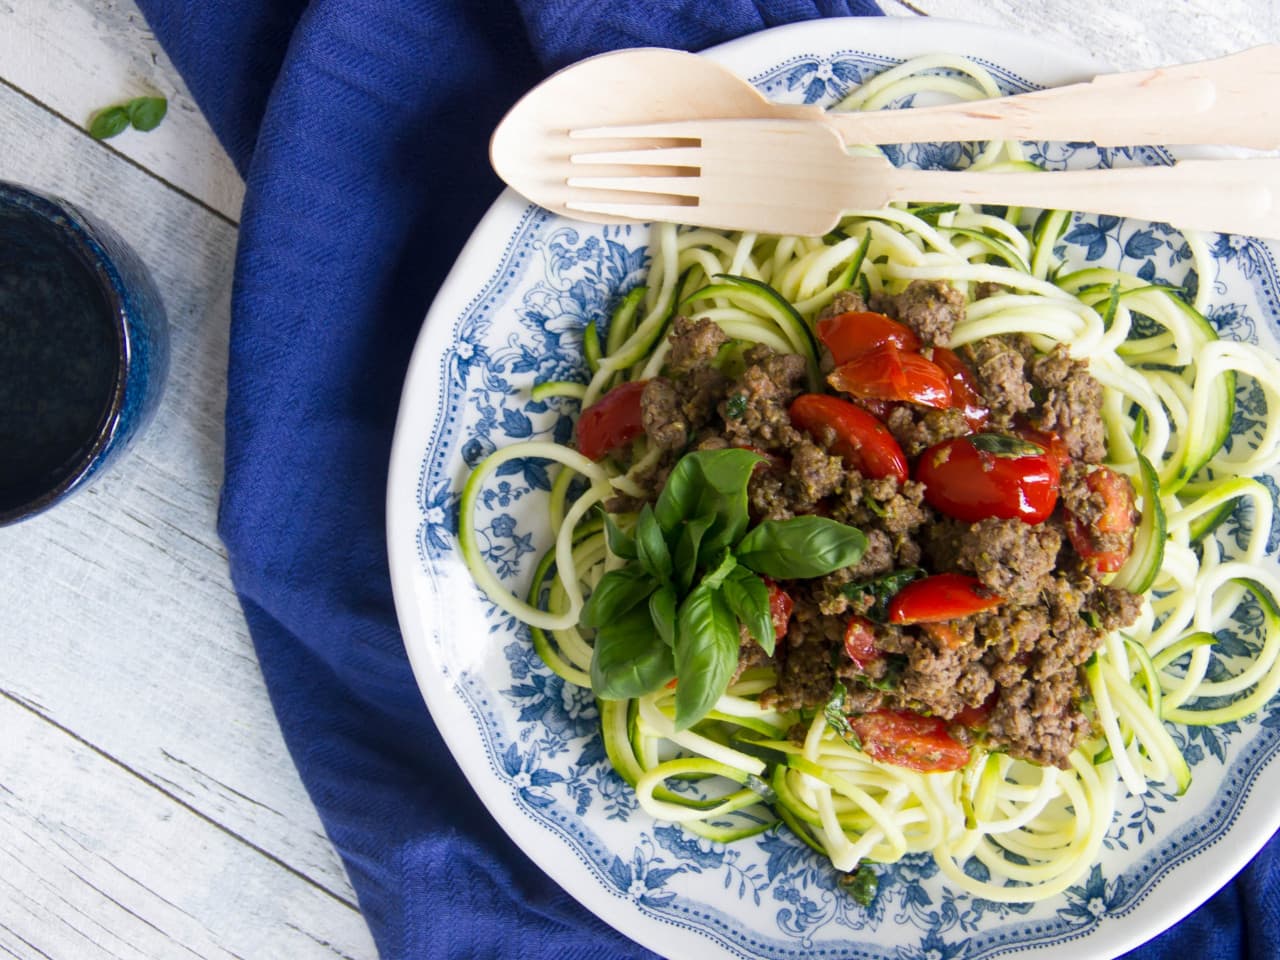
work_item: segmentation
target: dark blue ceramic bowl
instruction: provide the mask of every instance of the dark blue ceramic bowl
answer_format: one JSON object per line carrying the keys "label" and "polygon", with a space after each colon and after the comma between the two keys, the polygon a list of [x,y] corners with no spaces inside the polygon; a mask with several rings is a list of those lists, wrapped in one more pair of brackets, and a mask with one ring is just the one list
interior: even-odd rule
{"label": "dark blue ceramic bowl", "polygon": [[163,304],[149,273],[132,249],[111,228],[64,200],[0,181],[0,525],[10,524],[45,510],[81,487],[125,450],[154,414],[169,366],[168,329]]}

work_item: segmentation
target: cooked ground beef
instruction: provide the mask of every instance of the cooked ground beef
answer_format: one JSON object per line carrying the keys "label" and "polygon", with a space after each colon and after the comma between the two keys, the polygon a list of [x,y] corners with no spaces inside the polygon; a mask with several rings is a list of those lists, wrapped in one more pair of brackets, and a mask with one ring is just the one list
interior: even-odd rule
{"label": "cooked ground beef", "polygon": [[1102,392],[1100,384],[1093,378],[1084,362],[1071,359],[1064,345],[1058,345],[1051,354],[1035,356],[1028,364],[1027,371],[1033,386],[1043,392],[1044,398],[1031,418],[1032,424],[1040,430],[1055,432],[1064,442],[1071,456],[1086,463],[1100,463],[1106,456],[1105,429],[1100,415]]}
{"label": "cooked ground beef", "polygon": [[[911,709],[950,720],[967,707],[990,711],[984,732],[953,727],[966,743],[976,736],[1019,757],[1062,766],[1090,726],[1081,704],[1080,667],[1097,648],[1104,632],[1128,626],[1138,617],[1143,598],[1101,584],[1074,551],[1061,510],[1090,521],[1101,515],[1106,503],[1084,479],[1105,454],[1098,382],[1062,349],[1040,355],[1026,337],[992,337],[959,349],[991,411],[988,429],[1008,430],[1025,423],[1061,436],[1074,462],[1063,468],[1059,511],[1042,524],[991,519],[971,524],[943,517],[925,502],[920,482],[866,478],[830,450],[835,437],[828,430],[812,436],[792,426],[787,408],[808,386],[804,359],[755,346],[741,356],[741,372],[730,379],[719,371],[727,338],[711,320],[675,319],[666,368],[643,391],[641,411],[646,434],[664,455],[639,481],[654,500],[673,464],[688,450],[737,446],[755,449],[770,457],[751,474],[747,500],[754,520],[818,513],[860,527],[868,541],[859,563],[814,580],[781,582],[794,604],[789,630],[772,656],[779,680],[764,698],[784,709],[814,709],[827,703],[838,680],[846,685],[845,709],[855,714],[884,707]],[[877,657],[858,667],[845,651],[844,634],[851,617],[872,614],[876,598],[862,587],[870,580],[918,567],[930,573],[953,571],[973,576],[1004,601],[990,611],[938,624],[873,624]],[[914,282],[898,295],[877,297],[872,305],[911,327],[925,344],[945,345],[964,310],[964,297],[945,284]],[[889,407],[885,422],[910,459],[936,443],[972,432],[957,410],[934,410],[903,403]],[[863,297],[849,291],[836,296],[823,315],[867,310]],[[769,661],[762,648],[743,633],[739,669]]]}
{"label": "cooked ground beef", "polygon": [[896,297],[886,299],[878,304],[884,312],[913,330],[924,345],[947,346],[956,323],[964,317],[966,305],[964,295],[951,285],[941,281],[914,280]]}

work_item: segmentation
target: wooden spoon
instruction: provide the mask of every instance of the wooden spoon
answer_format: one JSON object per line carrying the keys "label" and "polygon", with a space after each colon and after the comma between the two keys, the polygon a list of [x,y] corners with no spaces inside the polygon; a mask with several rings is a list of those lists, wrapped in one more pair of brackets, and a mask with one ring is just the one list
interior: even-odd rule
{"label": "wooden spoon", "polygon": [[725,67],[703,56],[665,48],[637,48],[598,55],[558,71],[519,100],[495,130],[490,145],[491,162],[500,176],[522,194],[544,193],[547,185],[535,184],[533,193],[523,184],[531,169],[544,171],[583,147],[567,137],[570,130],[682,120],[728,118],[810,119],[830,124],[848,144],[1003,139],[1021,139],[1093,142],[1101,146],[1144,144],[1217,144],[1269,149],[1280,148],[1280,108],[1271,92],[1280,80],[1280,46],[1265,45],[1219,59],[1178,66],[1100,76],[1091,81],[1009,97],[909,109],[835,114],[814,106],[783,105],[767,100],[754,87]]}

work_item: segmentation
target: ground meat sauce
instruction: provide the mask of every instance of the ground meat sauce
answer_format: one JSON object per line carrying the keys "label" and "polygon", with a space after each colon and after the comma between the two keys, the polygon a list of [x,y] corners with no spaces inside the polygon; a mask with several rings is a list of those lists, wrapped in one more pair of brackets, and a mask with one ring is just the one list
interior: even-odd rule
{"label": "ground meat sauce", "polygon": [[[849,714],[896,707],[953,720],[961,714],[982,717],[969,728],[953,722],[952,733],[965,744],[977,738],[1016,757],[1061,766],[1089,730],[1080,670],[1107,632],[1135,622],[1142,598],[1105,585],[1072,546],[1066,531],[1066,512],[1086,525],[1106,508],[1083,478],[1106,454],[1098,382],[1061,348],[1043,355],[1023,336],[992,337],[959,348],[990,411],[987,430],[1012,430],[1023,424],[1059,436],[1071,460],[1063,466],[1058,509],[1042,524],[992,518],[969,524],[943,516],[925,502],[921,483],[864,477],[828,450],[832,437],[812,436],[792,426],[787,407],[808,388],[804,359],[756,346],[725,363],[726,337],[710,319],[676,318],[664,375],[648,382],[642,397],[643,423],[650,442],[664,453],[642,482],[653,500],[675,461],[688,450],[731,446],[752,448],[770,457],[753,474],[748,493],[754,520],[819,513],[861,528],[869,545],[858,564],[814,580],[779,582],[795,603],[788,631],[771,659],[743,632],[739,669],[772,661],[778,682],[763,698],[787,710],[827,705],[838,682],[844,684]],[[940,623],[873,624],[877,656],[859,666],[844,649],[844,633],[850,618],[868,613],[874,597],[849,586],[911,568],[973,576],[1005,602],[979,614]],[[948,284],[916,282],[896,296],[876,296],[869,305],[856,293],[840,293],[824,314],[877,310],[912,328],[926,350],[947,345],[965,309],[964,297]],[[972,430],[956,409],[934,410],[903,402],[878,412],[909,458],[942,440],[968,435]]]}

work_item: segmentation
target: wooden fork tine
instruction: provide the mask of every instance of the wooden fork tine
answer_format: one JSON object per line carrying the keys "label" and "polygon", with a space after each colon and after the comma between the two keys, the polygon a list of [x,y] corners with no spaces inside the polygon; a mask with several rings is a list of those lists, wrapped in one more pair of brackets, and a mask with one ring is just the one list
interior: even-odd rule
{"label": "wooden fork tine", "polygon": [[568,134],[571,139],[618,139],[697,140],[701,139],[704,122],[699,120],[687,120],[658,123],[603,126],[572,129]]}
{"label": "wooden fork tine", "polygon": [[665,221],[678,223],[689,217],[692,205],[657,203],[641,203],[591,202],[576,200],[566,201],[565,207],[577,213],[595,214],[610,218],[620,217],[639,222]]}
{"label": "wooden fork tine", "polygon": [[647,148],[577,153],[570,155],[570,161],[575,164],[626,165],[687,167],[697,166],[700,158],[703,154],[700,147],[655,147]]}
{"label": "wooden fork tine", "polygon": [[592,190],[610,190],[679,196],[697,197],[700,193],[698,177],[640,176],[602,176],[568,177],[566,183],[568,187]]}

